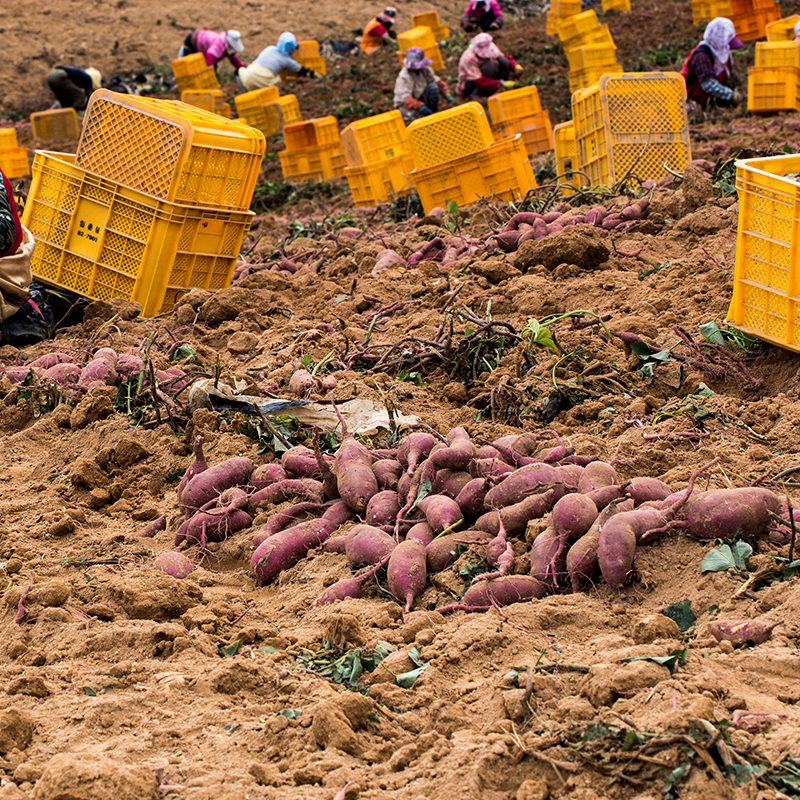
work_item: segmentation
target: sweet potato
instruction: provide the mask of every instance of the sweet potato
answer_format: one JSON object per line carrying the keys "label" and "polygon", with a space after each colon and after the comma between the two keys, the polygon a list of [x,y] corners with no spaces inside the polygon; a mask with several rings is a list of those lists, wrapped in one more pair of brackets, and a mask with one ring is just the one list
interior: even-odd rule
{"label": "sweet potato", "polygon": [[585,467],[578,483],[577,489],[580,493],[585,494],[612,485],[616,485],[619,483],[615,468],[610,464],[603,461],[594,461]]}
{"label": "sweet potato", "polygon": [[323,498],[323,486],[320,481],[308,478],[287,478],[270,485],[253,493],[249,498],[248,508],[253,515],[261,507],[280,503],[294,497],[303,497],[312,502],[321,503]]}
{"label": "sweet potato", "polygon": [[[343,440],[334,458],[332,471],[335,476],[340,497],[356,512],[364,512],[370,499],[379,491],[377,481],[372,470],[372,458],[366,447],[358,442],[347,433],[347,429],[343,419],[338,415],[342,426]],[[337,415],[339,410],[334,405]]]}
{"label": "sweet potato", "polygon": [[593,501],[599,510],[604,508],[613,502],[620,500],[625,496],[623,487],[617,485],[612,485],[599,488],[587,493],[586,496]]}
{"label": "sweet potato", "polygon": [[273,514],[261,528],[251,541],[251,546],[254,548],[259,546],[261,542],[285,528],[305,515],[314,513],[315,514],[324,509],[325,505],[314,502],[301,502]]}
{"label": "sweet potato", "polygon": [[435,538],[435,534],[426,520],[415,524],[409,530],[406,535],[406,539],[415,539],[426,546]]}
{"label": "sweet potato", "polygon": [[451,498],[443,495],[429,495],[417,504],[424,514],[428,523],[434,532],[438,534],[459,524],[463,521],[463,514],[457,502]]}
{"label": "sweet potato", "polygon": [[295,369],[288,383],[288,393],[300,398],[307,399],[319,391],[320,387],[317,379],[311,373],[304,369]]}
{"label": "sweet potato", "polygon": [[521,575],[510,575],[476,583],[471,586],[464,595],[461,602],[468,606],[490,606],[494,605],[503,606],[525,601],[544,597],[547,592],[547,587],[531,576]]}
{"label": "sweet potato", "polygon": [[454,427],[447,435],[447,448],[431,453],[430,458],[437,469],[467,470],[470,462],[475,456],[475,448],[466,430],[460,427]]}
{"label": "sweet potato", "polygon": [[179,579],[184,579],[194,571],[194,566],[190,560],[182,553],[174,551],[167,551],[159,554],[154,561],[154,565],[157,569],[174,578]]}
{"label": "sweet potato", "polygon": [[60,363],[44,370],[39,377],[46,382],[52,382],[59,386],[65,386],[77,383],[82,371],[80,367],[72,363]]}
{"label": "sweet potato", "polygon": [[637,541],[641,536],[650,531],[666,527],[670,520],[668,514],[657,508],[643,507],[613,516],[602,529],[599,536],[597,554],[601,573],[608,584],[614,587],[621,587],[627,580],[632,568]]}
{"label": "sweet potato", "polygon": [[552,509],[554,504],[564,495],[564,489],[561,485],[537,494],[531,495],[520,502],[500,509],[487,512],[476,520],[474,527],[496,535],[500,530],[500,519],[508,533],[514,535],[522,533],[530,520],[541,518]]}
{"label": "sweet potato", "polygon": [[396,598],[405,604],[405,612],[410,611],[414,599],[424,591],[427,577],[426,564],[426,550],[425,545],[415,539],[407,539],[396,546],[390,556],[387,569],[387,584],[389,589]]}
{"label": "sweet potato", "polygon": [[389,525],[394,525],[401,506],[400,498],[396,491],[386,490],[377,493],[370,500],[366,508],[365,520],[368,525],[376,526]]}
{"label": "sweet potato", "polygon": [[397,449],[397,459],[408,473],[413,473],[419,463],[426,458],[436,443],[436,439],[432,434],[420,431],[412,433],[404,439]]}
{"label": "sweet potato", "polygon": [[323,519],[314,519],[283,530],[262,542],[256,549],[251,558],[251,570],[261,586],[270,583],[283,571],[296,565],[308,552],[311,548],[319,547],[331,534],[336,528],[331,521]]}
{"label": "sweet potato", "polygon": [[400,477],[403,473],[403,468],[399,461],[395,459],[381,459],[373,463],[372,469],[377,481],[379,489],[384,490],[397,490]]}
{"label": "sweet potato", "polygon": [[141,371],[143,366],[143,361],[138,355],[124,353],[118,355],[116,369],[120,380],[125,381]]}
{"label": "sweet potato", "polygon": [[246,493],[237,487],[231,487],[220,494],[216,501],[217,507],[208,508],[203,507],[182,523],[177,532],[175,540],[175,547],[185,541],[200,543],[204,547],[208,542],[223,541],[231,534],[248,527],[252,524],[252,516],[243,509],[249,500]]}
{"label": "sweet potato", "polygon": [[209,466],[205,458],[203,451],[203,436],[194,438],[193,450],[195,459],[189,466],[184,473],[177,489],[177,496],[180,501],[184,489],[192,478],[208,469]]}
{"label": "sweet potato", "polygon": [[284,452],[281,458],[281,464],[288,475],[299,477],[321,479],[321,474],[313,450],[304,446],[296,446]]}
{"label": "sweet potato", "polygon": [[134,535],[138,538],[153,538],[158,533],[166,529],[166,517],[162,516],[153,520],[146,525]]}
{"label": "sweet potato", "polygon": [[395,538],[379,528],[368,525],[356,525],[348,534],[345,549],[345,553],[352,568],[357,568],[378,563],[386,556],[390,554],[398,544]]}
{"label": "sweet potato", "polygon": [[560,557],[561,543],[558,535],[554,528],[548,527],[536,537],[531,548],[529,556],[530,560],[530,574],[545,586],[554,588],[557,584],[558,577],[565,572],[565,559]]}
{"label": "sweet potato", "polygon": [[470,475],[474,478],[503,477],[508,475],[515,471],[515,467],[509,464],[504,460],[500,458],[476,458],[471,461],[469,467]]}
{"label": "sweet potato", "polygon": [[624,490],[626,495],[634,500],[635,506],[640,505],[645,502],[665,500],[672,493],[672,489],[665,483],[659,479],[648,477],[638,477],[622,484]]}
{"label": "sweet potato", "polygon": [[389,558],[388,556],[380,562],[364,572],[357,576],[341,579],[323,591],[321,595],[312,603],[312,607],[317,607],[329,604],[349,598],[359,598],[364,584],[376,574]]}
{"label": "sweet potato", "polygon": [[78,381],[79,388],[88,389],[95,386],[114,385],[118,377],[116,369],[117,357],[116,353],[109,348],[101,348],[81,371]]}
{"label": "sweet potato", "polygon": [[281,464],[278,463],[262,464],[256,468],[249,479],[249,485],[255,491],[259,491],[287,478],[286,472]]}
{"label": "sweet potato", "polygon": [[584,495],[580,494],[567,494],[556,502],[551,513],[551,523],[561,539],[562,544],[580,538],[588,531],[597,517],[598,511],[593,501]]}
{"label": "sweet potato", "polygon": [[770,490],[759,487],[715,490],[692,496],[686,503],[681,512],[681,518],[689,535],[702,540],[721,538],[732,539],[736,536],[752,538],[764,533],[771,524],[771,514],[779,511],[781,503],[780,497]]}
{"label": "sweet potato", "polygon": [[736,645],[743,645],[749,642],[755,645],[763,643],[770,639],[774,628],[778,626],[781,622],[765,622],[761,620],[753,619],[754,620],[732,621],[716,620],[708,623],[708,629],[717,641],[729,641]]}
{"label": "sweet potato", "polygon": [[558,482],[562,484],[571,491],[577,491],[580,480],[584,470],[582,466],[575,464],[560,464],[555,467],[558,478]]}
{"label": "sweet potato", "polygon": [[189,516],[230,487],[241,486],[247,483],[254,468],[252,461],[246,457],[233,457],[201,472],[193,477],[185,486],[181,495],[181,505],[185,513]]}
{"label": "sweet potato", "polygon": [[36,358],[29,362],[25,368],[26,371],[31,369],[38,370],[48,369],[58,364],[74,362],[74,357],[64,353],[57,352],[55,353],[49,353]]}
{"label": "sweet potato", "polygon": [[431,491],[435,495],[441,494],[455,500],[458,495],[463,488],[472,478],[469,472],[459,470],[441,469],[436,472]]}
{"label": "sweet potato", "polygon": [[501,452],[491,445],[484,445],[476,449],[476,459],[493,459],[502,460]]}
{"label": "sweet potato", "polygon": [[491,485],[488,479],[482,477],[478,477],[471,480],[463,487],[455,499],[464,516],[467,517],[475,517],[482,511],[484,504],[485,497]]}
{"label": "sweet potato", "polygon": [[558,483],[558,474],[552,465],[540,463],[523,466],[508,475],[487,493],[485,500],[485,508],[499,508],[517,503],[532,494],[539,493],[553,484]]}
{"label": "sweet potato", "polygon": [[427,569],[428,573],[437,573],[446,569],[456,561],[456,553],[460,545],[464,549],[473,544],[487,544],[493,537],[484,531],[472,530],[453,533],[437,537],[431,543],[426,546]]}

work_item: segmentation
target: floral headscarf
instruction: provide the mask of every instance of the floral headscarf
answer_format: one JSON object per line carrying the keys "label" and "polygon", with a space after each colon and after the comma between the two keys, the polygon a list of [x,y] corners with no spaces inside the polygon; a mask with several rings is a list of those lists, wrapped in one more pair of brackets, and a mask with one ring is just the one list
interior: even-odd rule
{"label": "floral headscarf", "polygon": [[705,30],[702,42],[710,48],[714,56],[716,70],[718,74],[723,71],[727,73],[731,55],[731,45],[742,47],[741,43],[737,38],[734,24],[728,18],[718,17],[709,22]]}

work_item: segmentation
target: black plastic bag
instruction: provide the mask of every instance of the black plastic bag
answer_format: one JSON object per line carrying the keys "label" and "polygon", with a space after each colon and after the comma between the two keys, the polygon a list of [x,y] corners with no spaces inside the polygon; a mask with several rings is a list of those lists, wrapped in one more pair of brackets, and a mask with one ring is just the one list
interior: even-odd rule
{"label": "black plastic bag", "polygon": [[18,347],[34,344],[49,338],[53,335],[55,324],[52,310],[45,298],[45,294],[42,286],[34,282],[29,286],[29,298],[17,312],[0,324],[0,345],[12,345]]}

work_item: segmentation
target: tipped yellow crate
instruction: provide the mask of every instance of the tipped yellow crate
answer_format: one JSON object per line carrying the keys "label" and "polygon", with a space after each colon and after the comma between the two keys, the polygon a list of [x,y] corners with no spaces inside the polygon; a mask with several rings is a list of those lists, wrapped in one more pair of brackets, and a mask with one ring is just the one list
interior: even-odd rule
{"label": "tipped yellow crate", "polygon": [[569,63],[570,71],[576,71],[616,64],[616,47],[611,43],[600,43],[598,44],[590,44],[570,49],[566,54]]}
{"label": "tipped yellow crate", "polygon": [[264,115],[264,108],[271,103],[277,102],[280,96],[278,88],[273,86],[251,91],[237,96],[234,99],[238,117],[247,119],[249,124],[255,127],[260,127],[257,123],[262,122]]}
{"label": "tipped yellow crate", "polygon": [[582,0],[552,0],[550,6],[550,10],[556,17],[563,18],[570,17],[581,13]]}
{"label": "tipped yellow crate", "polygon": [[691,158],[688,131],[685,82],[679,73],[627,73],[619,75],[604,75],[594,87],[577,91],[571,99],[577,146],[577,158],[591,185],[611,186],[631,171],[641,180],[662,178],[668,170],[682,171]]}
{"label": "tipped yellow crate", "polygon": [[794,41],[794,26],[800,19],[800,15],[793,15],[768,23],[765,27],[765,34],[769,42],[788,41]]}
{"label": "tipped yellow crate", "polygon": [[179,91],[211,89],[220,89],[220,84],[215,69],[206,64],[205,57],[202,53],[195,53],[170,62]]}
{"label": "tipped yellow crate", "polygon": [[717,17],[724,17],[731,18],[732,14],[732,9],[730,0],[692,0],[692,4],[693,24],[697,25],[706,23]]}
{"label": "tipped yellow crate", "polygon": [[18,142],[16,130],[15,128],[4,128],[0,130],[0,150],[7,150],[18,146]]}
{"label": "tipped yellow crate", "polygon": [[321,181],[344,176],[345,162],[341,148],[339,144],[316,147],[308,147],[298,150],[286,150],[279,152],[279,156],[283,175],[286,182]]}
{"label": "tipped yellow crate", "polygon": [[518,202],[536,183],[521,137],[517,136],[497,142],[482,150],[458,157],[433,166],[414,169],[411,174],[411,180],[419,195],[422,206],[426,213],[437,206],[446,207],[451,200],[462,206],[473,202],[480,197],[489,197]]}
{"label": "tipped yellow crate", "polygon": [[30,174],[28,159],[27,149],[21,146],[17,146],[0,150],[0,170],[10,179],[23,177]]}
{"label": "tipped yellow crate", "polygon": [[626,12],[631,10],[631,0],[602,0],[602,10],[604,14],[610,11]]}
{"label": "tipped yellow crate", "polygon": [[177,101],[157,100],[122,95],[102,89],[92,94],[84,119],[84,129],[77,147],[76,166],[166,201],[245,210],[249,208],[265,150],[265,139],[259,131],[230,123],[219,116]]}
{"label": "tipped yellow crate", "polygon": [[340,139],[336,117],[332,116],[287,124],[284,128],[284,136],[285,148],[290,151],[313,147],[332,145],[340,146]]}
{"label": "tipped yellow crate", "polygon": [[374,206],[383,201],[392,200],[411,191],[410,175],[414,167],[413,158],[408,153],[358,166],[347,166],[344,171],[356,207],[367,207]]}
{"label": "tipped yellow crate", "polygon": [[563,196],[573,195],[577,189],[587,184],[578,173],[579,169],[577,161],[577,153],[574,124],[572,120],[555,126],[553,130],[555,156],[556,182]]}
{"label": "tipped yellow crate", "polygon": [[559,22],[557,32],[562,44],[565,42],[601,27],[595,11],[591,8],[590,10],[572,15],[563,19]]}
{"label": "tipped yellow crate", "polygon": [[398,57],[401,64],[403,63],[404,55],[406,51],[410,47],[421,47],[427,57],[432,60],[431,68],[435,71],[444,68],[444,63],[434,33],[429,27],[423,26],[418,26],[398,35],[397,40],[399,50]]}
{"label": "tipped yellow crate", "polygon": [[552,150],[554,145],[552,128],[549,114],[545,109],[534,114],[520,118],[507,120],[493,124],[492,130],[497,140],[514,136],[520,134],[528,156]]}
{"label": "tipped yellow crate", "polygon": [[[322,76],[326,75],[326,64],[324,58],[319,55],[319,43],[315,40],[302,40],[298,42],[298,49],[293,53],[292,58],[303,66]],[[297,74],[283,69],[280,73],[280,78],[285,81],[294,79]]]}
{"label": "tipped yellow crate", "polygon": [[486,114],[480,103],[470,102],[413,121],[407,128],[407,134],[410,151],[418,168],[423,169],[472,153],[483,150],[492,144],[494,140]]}
{"label": "tipped yellow crate", "polygon": [[449,39],[449,28],[439,20],[438,12],[433,11],[412,15],[412,28],[419,27],[429,27],[432,31],[437,42]]}
{"label": "tipped yellow crate", "polygon": [[61,108],[32,113],[30,117],[32,128],[32,136],[35,141],[41,143],[46,143],[62,141],[75,141],[79,139],[81,131],[76,112],[74,108]]}
{"label": "tipped yellow crate", "polygon": [[603,25],[578,35],[562,42],[562,47],[566,55],[577,48],[593,45],[605,45],[614,49],[615,45],[613,38],[607,25]]}
{"label": "tipped yellow crate", "polygon": [[568,75],[571,93],[583,89],[587,89],[597,84],[604,75],[618,75],[624,72],[622,65],[617,63],[613,63],[608,65],[591,67],[583,70],[571,71]]}
{"label": "tipped yellow crate", "polygon": [[800,218],[800,185],[795,178],[786,177],[800,172],[800,156],[789,155],[736,161],[736,183],[739,199],[739,211],[733,293],[726,320],[749,334],[800,353],[800,230],[797,222]]}
{"label": "tipped yellow crate", "polygon": [[752,67],[748,69],[748,111],[754,113],[784,111],[792,111],[800,109],[800,68],[791,66],[779,67]]}
{"label": "tipped yellow crate", "polygon": [[409,148],[405,123],[399,109],[351,122],[341,133],[341,143],[348,166],[354,167],[392,158],[409,153]]}
{"label": "tipped yellow crate", "polygon": [[223,97],[221,89],[208,89],[206,90],[186,90],[181,92],[181,102],[204,110],[214,114],[223,115]]}
{"label": "tipped yellow crate", "polygon": [[488,112],[493,125],[504,121],[526,117],[539,113],[542,109],[537,86],[529,86],[502,92],[488,97]]}
{"label": "tipped yellow crate", "polygon": [[229,286],[245,233],[249,230],[254,213],[176,204],[150,196],[77,167],[66,154],[37,151],[33,166],[33,177],[22,220],[37,241],[30,266],[36,279],[94,299],[109,300],[117,297],[142,304],[142,316],[151,316],[169,311],[181,295],[196,287],[212,291]]}
{"label": "tipped yellow crate", "polygon": [[755,67],[781,67],[785,66],[800,67],[800,42],[790,41],[783,41],[779,42],[757,42],[755,53]]}

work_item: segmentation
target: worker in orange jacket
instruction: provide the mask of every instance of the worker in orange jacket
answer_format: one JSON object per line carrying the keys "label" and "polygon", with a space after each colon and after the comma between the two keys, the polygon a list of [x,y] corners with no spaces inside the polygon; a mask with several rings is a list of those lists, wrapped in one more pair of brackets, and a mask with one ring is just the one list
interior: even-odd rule
{"label": "worker in orange jacket", "polygon": [[364,29],[361,44],[361,50],[367,55],[371,54],[379,49],[390,41],[397,38],[397,33],[392,29],[396,21],[397,12],[396,8],[390,6],[385,8],[383,12],[379,14],[366,25]]}

